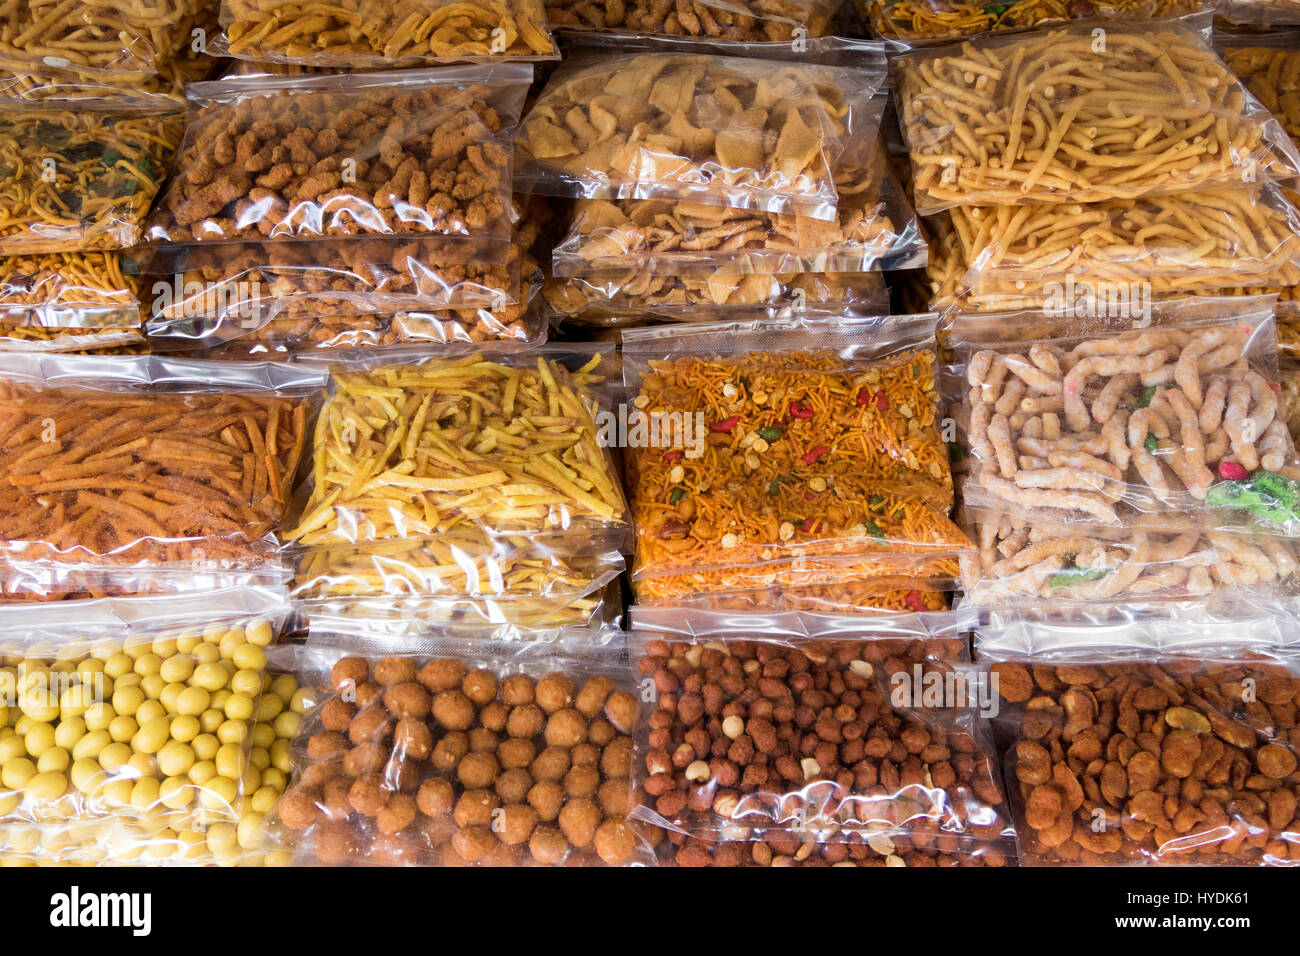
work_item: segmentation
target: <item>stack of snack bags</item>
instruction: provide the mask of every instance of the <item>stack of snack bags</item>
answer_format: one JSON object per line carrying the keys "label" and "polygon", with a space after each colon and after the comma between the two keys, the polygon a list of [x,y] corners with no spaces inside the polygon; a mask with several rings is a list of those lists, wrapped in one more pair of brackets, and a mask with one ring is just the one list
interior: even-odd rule
{"label": "stack of snack bags", "polygon": [[594,325],[622,325],[641,320],[695,321],[701,314],[764,315],[781,310],[869,314],[881,311],[884,297],[878,270],[923,262],[924,248],[914,217],[874,146],[883,104],[884,63],[879,46],[835,39],[807,41],[807,51],[784,44],[736,44],[662,39],[657,43],[617,36],[582,36],[575,54],[553,75],[525,118],[519,136],[520,190],[575,198],[567,234],[557,242],[544,298],[555,319]]}

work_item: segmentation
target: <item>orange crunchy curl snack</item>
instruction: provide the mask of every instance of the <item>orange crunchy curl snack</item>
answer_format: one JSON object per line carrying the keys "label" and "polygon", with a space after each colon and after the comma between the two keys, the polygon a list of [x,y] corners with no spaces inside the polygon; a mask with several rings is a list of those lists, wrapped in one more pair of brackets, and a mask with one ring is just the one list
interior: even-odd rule
{"label": "orange crunchy curl snack", "polygon": [[277,529],[289,499],[291,483],[305,439],[306,405],[297,399],[229,394],[119,394],[74,388],[37,389],[21,384],[0,383],[0,535],[21,559],[133,565],[191,562],[199,550],[207,560],[242,560],[254,554],[253,542]]}
{"label": "orange crunchy curl snack", "polygon": [[558,50],[548,28],[541,0],[400,0],[379,4],[364,0],[289,0],[223,0],[221,22],[226,28],[230,55],[255,60],[284,60],[328,66],[381,66],[396,61],[433,61],[493,57],[558,58]]}
{"label": "orange crunchy curl snack", "polygon": [[955,576],[958,552],[970,545],[946,514],[954,501],[947,449],[938,432],[933,350],[919,349],[851,369],[832,352],[798,353],[754,352],[740,359],[687,357],[653,362],[633,405],[653,421],[661,415],[694,422],[700,414],[708,431],[701,456],[689,459],[682,448],[635,448],[627,452],[638,549],[634,579],[649,601],[681,593],[873,579],[897,587],[902,581]]}
{"label": "orange crunchy curl snack", "polygon": [[460,89],[434,86],[275,90],[253,86],[233,102],[206,104],[190,122],[176,178],[164,195],[147,231],[150,240],[157,243],[395,235],[471,236],[478,239],[510,237],[511,156],[508,147],[495,139],[503,124],[483,85]]}

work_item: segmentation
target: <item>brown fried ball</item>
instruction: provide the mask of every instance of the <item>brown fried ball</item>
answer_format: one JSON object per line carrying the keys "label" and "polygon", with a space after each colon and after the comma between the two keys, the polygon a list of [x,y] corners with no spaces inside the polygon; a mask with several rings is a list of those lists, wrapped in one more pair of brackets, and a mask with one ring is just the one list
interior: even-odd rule
{"label": "brown fried ball", "polygon": [[503,807],[495,824],[494,829],[501,841],[509,845],[517,845],[527,842],[539,821],[537,812],[527,804],[517,803]]}
{"label": "brown fried ball", "polygon": [[497,748],[496,753],[502,767],[507,769],[528,767],[536,755],[536,749],[531,740],[520,738],[509,738],[500,743]]}
{"label": "brown fried ball", "polygon": [[342,657],[334,665],[331,671],[331,685],[337,694],[357,687],[369,679],[369,668],[365,659],[358,657]]}
{"label": "brown fried ball", "polygon": [[398,753],[394,753],[384,768],[383,775],[387,789],[400,792],[410,792],[415,790],[420,778],[420,765],[419,761],[407,758]]}
{"label": "brown fried ball", "polygon": [[531,739],[540,734],[545,722],[545,716],[542,710],[534,704],[524,704],[512,709],[507,720],[506,729],[507,734],[512,737]]}
{"label": "brown fried ball", "polygon": [[589,719],[596,717],[604,707],[606,700],[616,687],[613,679],[605,676],[596,676],[587,680],[579,691],[574,701],[574,707],[585,717]]}
{"label": "brown fried ball", "polygon": [[480,709],[478,717],[481,725],[486,729],[498,733],[505,729],[510,709],[504,704],[499,701],[493,701]]}
{"label": "brown fried ball", "polygon": [[570,754],[566,749],[558,747],[548,747],[539,754],[530,765],[530,772],[534,779],[540,781],[545,780],[560,781],[571,766]]}
{"label": "brown fried ball", "polygon": [[588,798],[595,796],[600,784],[600,773],[595,767],[587,766],[573,766],[565,775],[563,782],[566,795],[571,798]]}
{"label": "brown fried ball", "polygon": [[417,813],[417,805],[415,800],[408,795],[399,793],[391,797],[387,805],[376,815],[376,827],[384,834],[395,834],[403,830],[413,822]]}
{"label": "brown fried ball", "polygon": [[434,695],[460,686],[465,674],[465,666],[463,662],[455,659],[437,659],[429,662],[422,667],[418,673],[417,680]]}
{"label": "brown fried ball", "polygon": [[324,731],[311,736],[308,741],[307,750],[309,758],[313,761],[321,761],[336,757],[341,757],[348,749],[348,740],[342,733],[335,731]]}
{"label": "brown fried ball", "polygon": [[376,682],[371,681],[357,686],[354,697],[358,709],[381,705],[384,687]]}
{"label": "brown fried ball", "polygon": [[485,789],[491,787],[500,771],[499,763],[494,754],[471,752],[461,759],[456,768],[457,778],[466,789]]}
{"label": "brown fried ball", "polygon": [[392,656],[379,659],[373,664],[372,671],[373,679],[386,687],[415,680],[417,671],[414,661],[409,658],[397,656]]}
{"label": "brown fried ball", "polygon": [[500,802],[496,795],[490,791],[481,789],[466,790],[456,802],[453,815],[456,824],[460,827],[482,826],[487,827],[492,824],[494,812],[500,807]]}
{"label": "brown fried ball", "polygon": [[477,669],[469,672],[463,680],[461,689],[468,698],[476,705],[481,707],[486,705],[496,698],[498,683],[496,676],[490,671],[482,669]]}
{"label": "brown fried ball", "polygon": [[581,765],[598,766],[601,750],[593,744],[589,742],[580,744],[572,748],[570,752],[571,761],[573,765]]}
{"label": "brown fried ball", "polygon": [[596,852],[605,863],[612,865],[623,863],[631,857],[636,847],[636,835],[622,820],[605,820],[596,830],[593,841]]}
{"label": "brown fried ball", "polygon": [[622,818],[627,816],[631,809],[632,800],[630,780],[622,778],[605,780],[600,786],[597,793],[597,802],[606,818]]}
{"label": "brown fried ball", "polygon": [[636,699],[632,694],[621,691],[616,691],[610,695],[605,704],[605,713],[608,720],[620,733],[631,734],[636,728],[639,707]]}
{"label": "brown fried ball", "polygon": [[562,787],[557,781],[539,781],[527,793],[527,801],[538,814],[541,821],[550,822],[556,819],[564,802],[564,792]]}
{"label": "brown fried ball", "polygon": [[355,778],[380,771],[388,762],[390,754],[388,746],[381,741],[371,740],[360,744],[348,751],[343,760],[343,771],[347,776]]}
{"label": "brown fried ball", "polygon": [[558,819],[561,830],[570,843],[576,847],[587,847],[593,842],[595,832],[602,820],[601,812],[593,801],[582,798],[567,800],[560,811]]}
{"label": "brown fried ball", "polygon": [[501,799],[503,804],[519,803],[524,801],[533,783],[532,779],[525,769],[516,768],[506,770],[494,781],[494,790]]}
{"label": "brown fried ball", "polygon": [[391,731],[392,727],[392,719],[386,710],[382,707],[369,707],[358,712],[353,718],[349,725],[348,730],[349,739],[355,745],[369,741],[386,739]]}
{"label": "brown fried ball", "polygon": [[604,748],[601,759],[601,773],[606,778],[630,777],[633,758],[633,743],[631,737],[620,737]]}
{"label": "brown fried ball", "polygon": [[322,812],[327,819],[334,820],[346,820],[353,812],[350,797],[351,781],[343,777],[336,777],[326,782],[321,798]]}
{"label": "brown fried ball", "polygon": [[602,747],[614,740],[618,735],[617,730],[607,721],[603,719],[594,719],[587,726],[587,739],[596,746]]}
{"label": "brown fried ball", "polygon": [[446,734],[435,745],[431,754],[431,762],[436,769],[445,772],[449,772],[453,770],[464,755],[469,752],[469,740],[467,734],[459,731]]}
{"label": "brown fried ball", "polygon": [[329,731],[346,731],[350,722],[355,715],[356,709],[354,704],[339,697],[332,697],[321,706],[320,715],[322,726]]}
{"label": "brown fried ball", "polygon": [[550,714],[570,706],[573,698],[573,682],[561,673],[553,673],[547,675],[537,682],[535,693],[536,702],[546,714]]}
{"label": "brown fried ball", "polygon": [[292,829],[305,829],[315,824],[321,818],[321,809],[322,793],[314,788],[297,785],[289,789],[280,799],[278,803],[279,816],[284,825]]}
{"label": "brown fried ball", "polygon": [[406,681],[389,686],[383,697],[384,706],[392,716],[400,718],[407,717],[422,719],[430,714],[432,699],[428,691],[416,681]]}
{"label": "brown fried ball", "polygon": [[563,862],[570,849],[568,842],[558,829],[550,826],[539,826],[534,829],[529,841],[529,849],[532,856],[537,862],[546,865],[557,865]]}
{"label": "brown fried ball", "polygon": [[328,780],[338,776],[342,769],[342,761],[337,758],[334,758],[311,764],[304,768],[299,782],[305,787],[314,788],[322,788]]}
{"label": "brown fried ball", "polygon": [[576,709],[568,708],[553,712],[546,721],[545,738],[548,745],[554,747],[572,748],[586,740],[587,728],[587,721]]}
{"label": "brown fried ball", "polygon": [[484,860],[492,854],[498,843],[495,837],[487,827],[473,827],[459,829],[452,838],[452,848],[466,863],[476,863]]}
{"label": "brown fried ball", "polygon": [[431,818],[452,812],[455,801],[455,792],[452,783],[444,778],[432,777],[422,782],[417,794],[417,805],[420,811]]}
{"label": "brown fried ball", "polygon": [[475,717],[475,708],[470,699],[459,690],[452,689],[439,692],[433,701],[432,713],[435,720],[448,730],[461,731],[467,730],[473,725]]}
{"label": "brown fried ball", "polygon": [[507,676],[501,682],[499,693],[501,702],[510,707],[533,703],[535,683],[531,677],[521,674]]}
{"label": "brown fried ball", "polygon": [[428,757],[432,750],[433,744],[432,732],[423,721],[412,717],[405,717],[397,722],[394,733],[393,752],[400,753],[413,760],[422,760]]}
{"label": "brown fried ball", "polygon": [[373,817],[387,804],[391,796],[391,792],[383,786],[383,779],[377,775],[371,775],[354,780],[349,792],[349,801],[354,811],[364,816]]}
{"label": "brown fried ball", "polygon": [[468,734],[470,752],[495,752],[498,744],[496,734],[482,727],[470,730]]}
{"label": "brown fried ball", "polygon": [[314,847],[316,855],[321,863],[331,866],[341,865],[349,862],[358,854],[360,849],[358,837],[351,825],[347,823],[327,822],[316,829],[314,836]]}
{"label": "brown fried ball", "polygon": [[381,865],[394,867],[401,866],[412,866],[420,864],[424,849],[424,845],[418,833],[414,832],[414,828],[407,828],[397,833],[380,833],[373,842],[370,852],[371,858]]}

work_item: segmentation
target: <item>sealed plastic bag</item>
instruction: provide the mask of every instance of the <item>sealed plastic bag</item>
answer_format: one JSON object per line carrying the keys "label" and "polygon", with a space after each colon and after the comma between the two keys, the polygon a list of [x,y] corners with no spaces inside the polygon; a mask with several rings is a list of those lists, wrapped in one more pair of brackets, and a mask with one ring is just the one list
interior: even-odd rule
{"label": "sealed plastic bag", "polygon": [[564,533],[548,536],[496,536],[485,530],[468,527],[421,537],[411,536],[361,545],[335,545],[303,549],[300,553],[293,597],[314,616],[324,608],[358,614],[358,609],[381,605],[406,607],[411,615],[428,621],[584,625],[605,611],[605,589],[623,571],[622,532],[596,536],[588,542],[569,541]]}
{"label": "sealed plastic bag", "polygon": [[908,268],[924,263],[926,248],[918,223],[896,181],[887,174],[879,151],[869,169],[839,169],[836,176],[839,202],[836,220],[830,221],[792,214],[772,214],[705,203],[664,200],[581,200],[576,204],[568,235],[554,247],[552,266],[557,277],[635,270],[648,275],[686,276],[734,269],[744,273],[847,272]]}
{"label": "sealed plastic bag", "polygon": [[511,154],[507,131],[517,119],[531,76],[531,66],[517,64],[346,75],[236,77],[187,87],[193,109],[175,176],[146,230],[149,242],[172,244],[387,235],[469,237],[481,242],[493,239],[508,247],[511,228]]}
{"label": "sealed plastic bag", "polygon": [[944,615],[879,619],[859,628],[845,627],[843,619],[800,616],[808,637],[781,635],[787,615],[778,616],[776,633],[770,633],[758,615],[752,638],[744,621],[720,615],[705,619],[662,608],[635,613],[628,652],[658,706],[648,723],[638,779],[649,801],[633,813],[649,822],[695,836],[744,836],[747,830],[799,832],[822,841],[867,842],[875,832],[894,830],[937,838],[941,832],[996,840],[1008,825],[991,742],[976,717],[979,706],[990,706],[955,660],[967,655],[960,634],[974,619]]}
{"label": "sealed plastic bag", "polygon": [[950,211],[969,267],[963,281],[982,302],[1000,298],[1046,296],[1068,276],[1078,287],[1145,283],[1153,294],[1167,296],[1195,289],[1214,289],[1229,286],[1274,286],[1300,283],[1300,213],[1282,189],[1256,186],[1075,205],[959,207]]}
{"label": "sealed plastic bag", "polygon": [[[1272,33],[1258,35],[1228,36],[1225,40],[1224,60],[1245,86],[1279,121],[1293,141],[1300,139],[1300,46],[1293,35]],[[1293,4],[1293,9],[1300,23],[1300,4]],[[1250,3],[1251,6],[1267,7],[1271,5]]]}
{"label": "sealed plastic bag", "polygon": [[1072,19],[1164,17],[1181,16],[1202,9],[1207,5],[1197,0],[1089,0],[1085,3],[1035,0],[1013,0],[1009,3],[982,5],[956,0],[862,0],[873,28],[878,36],[905,41],[923,41],[967,37],[992,32],[1019,30]]}
{"label": "sealed plastic bag", "polygon": [[77,253],[16,256],[0,259],[0,342],[6,350],[69,351],[94,351],[141,346],[145,343],[136,277],[123,273],[119,256],[113,253]]}
{"label": "sealed plastic bag", "polygon": [[642,433],[629,432],[627,457],[638,551],[633,581],[652,598],[703,591],[763,588],[771,584],[824,584],[860,580],[899,589],[952,579],[959,553],[970,545],[947,516],[953,500],[947,447],[940,435],[933,341],[935,316],[736,323],[624,331],[625,378]]}
{"label": "sealed plastic bag", "polygon": [[477,352],[460,357],[334,374],[332,391],[317,422],[310,498],[290,539],[306,547],[428,537],[476,528],[489,534],[541,532],[561,528],[622,528],[626,507],[608,452],[601,447],[592,399],[566,368],[541,356],[532,362]]}
{"label": "sealed plastic bag", "polygon": [[601,326],[634,325],[650,320],[693,323],[710,318],[747,318],[799,315],[876,315],[888,312],[888,291],[880,273],[785,274],[781,275],[749,274],[725,267],[708,276],[648,276],[634,271],[547,281],[542,289],[547,308],[558,321]]}
{"label": "sealed plastic bag", "polygon": [[1291,0],[1225,0],[1217,7],[1217,14],[1231,23],[1245,25],[1250,28],[1300,24],[1300,5]]}
{"label": "sealed plastic bag", "polygon": [[11,352],[0,357],[0,581],[39,581],[43,577],[69,591],[88,584],[111,584],[116,577],[174,576],[173,585],[190,587],[186,576],[200,572],[253,570],[277,564],[277,537],[304,444],[311,396],[326,381],[320,371],[266,363],[187,362],[148,357],[53,356]]}
{"label": "sealed plastic bag", "polygon": [[651,0],[634,0],[617,3],[596,3],[589,0],[546,0],[546,15],[552,26],[567,30],[590,30],[646,36],[688,36],[735,42],[788,42],[796,38],[819,37],[830,32],[830,20],[836,4],[830,0],[691,0],[683,5]]}
{"label": "sealed plastic bag", "polygon": [[369,4],[356,0],[305,3],[300,0],[222,0],[220,21],[226,32],[214,51],[254,61],[283,62],[334,68],[387,67],[497,59],[559,59],[559,52],[550,33],[541,0],[489,0],[471,3],[463,0],[398,0],[385,4]]}
{"label": "sealed plastic bag", "polygon": [[[253,728],[260,720],[273,721],[290,706],[265,672],[268,648],[290,611],[282,590],[246,588],[180,597],[116,599],[6,610],[0,633],[0,676],[18,705],[9,709],[0,779],[0,809],[4,820],[34,823],[47,830],[106,825],[115,837],[108,840],[104,831],[76,834],[76,842],[98,842],[113,863],[114,851],[149,859],[174,858],[179,862],[212,862],[230,857],[261,821],[251,802],[267,809],[287,781],[271,773],[273,749],[283,765],[288,740],[271,726],[259,733]],[[297,730],[291,717],[281,717],[285,730]],[[254,800],[266,781],[271,790]]]}
{"label": "sealed plastic bag", "polygon": [[1049,31],[968,41],[957,47],[912,52],[898,60],[900,116],[915,171],[915,206],[923,216],[957,205],[1099,202],[1205,189],[1258,180],[1291,178],[1300,167],[1300,154],[1280,126],[1215,55],[1200,29],[1201,20],[1097,27],[1091,23],[1073,24]]}
{"label": "sealed plastic bag", "polygon": [[686,52],[630,53],[580,57],[557,70],[530,109],[515,140],[521,160],[519,188],[545,194],[597,198],[676,199],[834,220],[837,206],[834,168],[849,142],[873,141],[878,114],[870,100],[885,78],[877,65],[856,69]]}
{"label": "sealed plastic bag", "polygon": [[[1089,647],[1086,633],[1079,644],[1063,631],[1051,637],[1053,647],[1031,659],[1012,653],[993,652],[991,670],[1003,703],[995,724],[1007,746],[1006,773],[1023,865],[1077,865],[1156,864],[1297,865],[1300,825],[1296,818],[1296,749],[1292,730],[1300,687],[1295,659],[1265,657],[1238,647],[1180,653],[1142,648]],[[1220,643],[1233,642],[1233,623],[1220,623]],[[989,636],[998,644],[1002,633],[996,628]]]}
{"label": "sealed plastic bag", "polygon": [[0,12],[0,58],[22,65],[40,65],[88,73],[155,75],[191,42],[191,29],[206,21],[208,3],[203,0],[79,0],[74,11],[70,4],[51,0],[27,0],[6,5]]}
{"label": "sealed plastic bag", "polygon": [[25,103],[0,112],[0,214],[0,255],[34,255],[44,253],[121,249],[138,243],[146,214],[167,172],[181,136],[183,114],[173,107],[146,107],[134,101],[118,105],[107,99],[72,110]]}
{"label": "sealed plastic bag", "polygon": [[984,316],[958,315],[952,325],[952,339],[966,359],[972,475],[963,489],[968,507],[1000,507],[1018,515],[1048,515],[1059,521],[1131,527],[1134,513],[1160,515],[1170,528],[1290,533],[1298,521],[1295,452],[1284,421],[1278,415],[1276,356],[1272,298],[1185,299],[1154,303],[1149,315],[1083,320],[1073,314],[1051,317],[1038,313]]}
{"label": "sealed plastic bag", "polygon": [[633,803],[633,739],[642,711],[619,647],[587,647],[577,654],[553,644],[470,642],[441,639],[436,632],[400,641],[366,634],[364,626],[347,633],[312,633],[307,652],[314,673],[304,676],[323,690],[305,729],[305,758],[295,784],[278,805],[279,824],[293,832],[304,857],[328,865],[373,863],[397,865],[649,864],[654,858],[627,815]]}
{"label": "sealed plastic bag", "polygon": [[1226,591],[1242,591],[1288,597],[1300,593],[1300,556],[1288,538],[1195,530],[1167,530],[1161,520],[1138,521],[1126,529],[1085,528],[1038,518],[1031,520],[999,512],[978,512],[970,516],[979,548],[977,556],[963,563],[964,602],[979,606],[1050,603],[1052,607],[1108,601],[1162,601],[1191,598]]}

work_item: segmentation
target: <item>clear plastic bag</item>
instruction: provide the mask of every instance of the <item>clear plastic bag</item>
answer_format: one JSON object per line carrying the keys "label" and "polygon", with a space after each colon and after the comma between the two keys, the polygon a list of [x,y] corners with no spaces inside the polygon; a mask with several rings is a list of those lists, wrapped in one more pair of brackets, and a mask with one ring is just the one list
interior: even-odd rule
{"label": "clear plastic bag", "polygon": [[648,275],[686,276],[713,273],[720,269],[763,274],[849,272],[910,268],[923,263],[927,249],[917,221],[896,181],[886,172],[883,156],[878,149],[868,169],[837,169],[838,219],[830,221],[790,214],[763,213],[717,205],[657,199],[637,200],[578,200],[567,236],[553,248],[552,269],[557,278],[632,270]]}
{"label": "clear plastic bag", "polygon": [[633,738],[643,712],[618,647],[588,647],[577,653],[554,644],[470,642],[441,638],[436,633],[400,641],[368,634],[362,626],[345,633],[312,632],[308,648],[310,679],[321,692],[296,755],[301,773],[279,805],[279,825],[293,831],[303,858],[325,864],[464,865],[653,864],[653,854],[627,816],[636,799],[632,786]]}
{"label": "clear plastic bag", "polygon": [[0,342],[6,350],[67,351],[97,351],[145,344],[136,277],[123,272],[117,253],[75,253],[9,257],[0,260]]}
{"label": "clear plastic bag", "polygon": [[755,583],[744,581],[731,581],[732,590],[710,590],[684,595],[672,577],[666,579],[662,595],[656,578],[643,581],[637,589],[637,606],[651,606],[661,603],[668,606],[731,611],[800,611],[841,614],[919,613],[946,610],[949,605],[948,581],[936,587],[921,582],[918,587],[891,587],[889,583],[851,579],[817,583],[813,574],[803,574],[793,581]]}
{"label": "clear plastic bag", "polygon": [[958,834],[988,840],[1001,838],[1008,825],[991,742],[976,717],[979,691],[966,681],[964,631],[975,619],[958,615],[906,616],[869,621],[802,616],[778,615],[771,630],[766,617],[695,616],[664,608],[635,613],[628,650],[647,697],[658,705],[643,734],[637,780],[649,800],[633,813],[648,822],[687,834],[745,839],[747,830],[800,832],[821,842],[869,840],[875,831]]}
{"label": "clear plastic bag", "polygon": [[1222,0],[1217,9],[1217,14],[1233,24],[1242,24],[1251,27],[1268,27],[1276,25],[1293,25],[1300,24],[1300,5],[1290,0]]}
{"label": "clear plastic bag", "polygon": [[184,118],[174,105],[146,107],[138,102],[104,100],[72,110],[39,104],[16,104],[0,113],[0,155],[5,157],[0,175],[0,209],[5,223],[0,227],[0,255],[8,256],[127,248],[138,243],[149,207],[167,173],[181,136]]}
{"label": "clear plastic bag", "polygon": [[888,311],[888,291],[879,273],[761,275],[723,268],[709,276],[648,276],[634,272],[546,281],[542,292],[547,308],[557,321],[602,326],[638,325],[648,320],[697,323],[702,316],[741,319],[788,316],[879,315]]}
{"label": "clear plastic bag", "polygon": [[1173,296],[1193,290],[1212,290],[1230,286],[1285,286],[1300,283],[1300,212],[1285,191],[1269,185],[1120,200],[1078,206],[958,207],[950,212],[968,267],[962,283],[971,290],[971,300],[987,310],[1002,302],[1008,307],[1030,308],[1032,299],[1045,300],[1063,288],[1066,276],[1078,290],[1144,284],[1150,295]]}
{"label": "clear plastic bag", "polygon": [[24,65],[36,65],[94,74],[134,74],[143,78],[159,72],[190,43],[192,28],[207,21],[209,3],[204,0],[80,0],[75,10],[57,0],[27,0],[7,5],[0,13],[0,58]]}
{"label": "clear plastic bag", "polygon": [[523,535],[571,528],[575,546],[581,544],[584,528],[597,534],[625,527],[626,508],[611,458],[599,441],[595,401],[569,370],[555,361],[475,352],[460,357],[334,373],[331,393],[317,423],[310,496],[289,539],[305,547],[433,538],[445,534]]}
{"label": "clear plastic bag", "polygon": [[1300,168],[1300,154],[1277,122],[1216,57],[1207,40],[1208,18],[1098,27],[1084,21],[1048,31],[968,41],[955,48],[916,51],[898,59],[901,123],[915,170],[914,205],[923,216],[958,205],[1097,202],[1207,189],[1245,182],[1292,179]]}
{"label": "clear plastic bag", "polygon": [[256,61],[279,62],[337,68],[393,67],[446,62],[485,61],[497,59],[559,59],[559,51],[549,31],[542,0],[493,0],[471,3],[460,0],[398,0],[390,4],[376,5],[354,0],[306,3],[296,0],[221,0],[221,22],[225,32],[214,46],[214,52]]}
{"label": "clear plastic bag", "polygon": [[1057,1],[1044,3],[1040,0],[1014,0],[1010,3],[983,5],[955,0],[862,0],[875,33],[881,37],[903,41],[922,42],[973,36],[993,32],[1019,30],[1067,20],[1105,18],[1161,18],[1186,15],[1207,8],[1201,0],[1088,0],[1084,3]]}
{"label": "clear plastic bag", "polygon": [[[271,743],[254,729],[259,720],[274,720],[286,703],[266,672],[267,650],[290,611],[282,590],[247,588],[183,597],[116,599],[7,610],[0,631],[0,677],[18,705],[7,710],[7,732],[1,734],[0,809],[6,822],[31,823],[74,840],[98,845],[110,863],[134,859],[213,862],[231,857],[261,820],[250,804],[265,805],[269,792],[253,800],[272,761],[276,733],[270,726]],[[269,786],[285,783],[271,774]]]}
{"label": "clear plastic bag", "polygon": [[1136,522],[1132,515],[1159,516],[1167,528],[1290,534],[1297,523],[1295,451],[1284,421],[1278,417],[1276,343],[1271,297],[1187,299],[1153,303],[1149,317],[1083,319],[1030,313],[955,317],[951,338],[966,360],[972,476],[963,487],[965,504],[1026,516],[1045,515],[1058,522],[1128,528]]}
{"label": "clear plastic bag", "polygon": [[104,357],[10,353],[0,355],[0,476],[0,581],[39,594],[41,582],[54,591],[111,586],[119,580],[185,589],[209,572],[249,572],[278,566],[278,531],[289,505],[291,486],[305,443],[311,399],[326,381],[320,371],[266,363],[187,362],[150,357]]}
{"label": "clear plastic bag", "polygon": [[527,63],[340,75],[238,77],[188,86],[186,91],[193,107],[175,177],[160,202],[145,235],[154,244],[293,240],[385,235],[467,237],[477,245],[498,239],[503,256],[511,238],[511,153],[507,130],[516,122],[533,71]]}
{"label": "clear plastic bag", "polygon": [[[1295,660],[1271,659],[1237,649],[1226,658],[1207,651],[1184,655],[1141,649],[1118,653],[1062,646],[1033,660],[999,654],[991,666],[1003,704],[994,726],[1007,747],[1006,770],[1022,865],[1210,864],[1227,865],[1297,865],[1300,827],[1296,820],[1294,713],[1300,689]],[[1233,625],[1225,621],[1220,637],[1229,636]]]}
{"label": "clear plastic bag", "polygon": [[953,500],[947,448],[940,435],[933,341],[935,316],[736,323],[624,331],[625,379],[644,437],[634,445],[631,426],[626,456],[637,545],[633,582],[656,597],[806,583],[821,585],[861,581],[893,589],[937,584],[955,577],[958,554],[971,546],[947,516]]}
{"label": "clear plastic bag", "polygon": [[[1278,120],[1293,142],[1300,138],[1300,47],[1292,31],[1259,34],[1227,35],[1217,41],[1223,45],[1223,60],[1246,87]],[[1290,8],[1300,24],[1300,3],[1236,3],[1237,8],[1251,8],[1265,11],[1285,6]]]}
{"label": "clear plastic bag", "polygon": [[589,30],[645,36],[688,36],[720,41],[755,43],[765,41],[786,43],[799,38],[818,37],[830,33],[830,19],[836,5],[832,0],[693,0],[686,4],[673,4],[652,0],[618,0],[612,3],[596,3],[589,0],[546,0],[546,15],[552,26],[562,30]]}
{"label": "clear plastic bag", "polygon": [[516,180],[523,191],[588,198],[675,199],[833,220],[838,206],[834,169],[849,143],[873,142],[879,114],[870,101],[885,80],[883,70],[874,64],[860,69],[690,52],[691,45],[682,41],[668,51],[577,57],[555,72],[525,117],[515,141],[521,162]]}
{"label": "clear plastic bag", "polygon": [[972,840],[949,834],[936,835],[874,831],[869,842],[822,842],[793,833],[777,831],[743,842],[692,837],[669,830],[656,849],[662,865],[682,867],[936,867],[1000,867],[1015,864],[1014,846],[1008,840],[986,841]]}
{"label": "clear plastic bag", "polygon": [[1039,519],[1030,520],[998,512],[978,512],[968,516],[980,549],[963,566],[964,594],[961,607],[1049,603],[1054,609],[1073,604],[1131,601],[1162,602],[1240,591],[1277,596],[1300,595],[1300,556],[1288,538],[1194,530],[1168,531],[1161,520],[1138,522],[1124,531],[1095,527],[1085,528]]}
{"label": "clear plastic bag", "polygon": [[301,606],[312,609],[364,608],[382,603],[418,609],[421,619],[491,624],[540,622],[583,626],[605,610],[605,589],[623,571],[622,531],[584,543],[566,540],[568,536],[497,536],[480,529],[468,527],[430,536],[413,536],[363,545],[337,545],[304,549],[300,554],[293,596]]}

